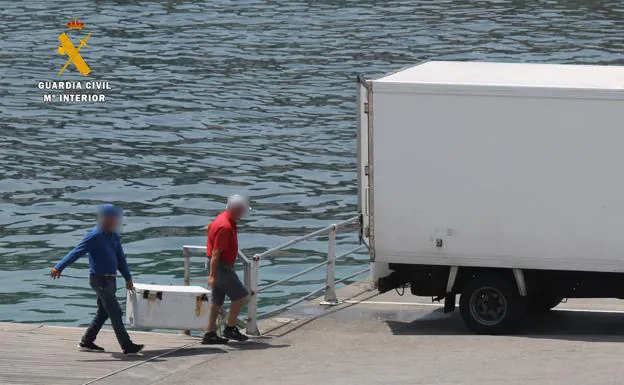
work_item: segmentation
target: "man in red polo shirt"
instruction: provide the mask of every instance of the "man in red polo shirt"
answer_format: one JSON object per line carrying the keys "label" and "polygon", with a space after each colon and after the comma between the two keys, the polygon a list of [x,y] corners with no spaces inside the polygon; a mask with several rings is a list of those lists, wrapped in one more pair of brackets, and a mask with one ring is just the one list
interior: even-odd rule
{"label": "man in red polo shirt", "polygon": [[[209,271],[208,283],[211,290],[211,304],[209,322],[202,344],[225,344],[230,339],[244,341],[249,338],[240,332],[236,326],[236,322],[242,306],[248,294],[246,289],[239,279],[235,271],[235,264],[238,253],[237,223],[249,210],[247,199],[240,195],[233,195],[228,198],[226,209],[216,217],[208,227],[207,252],[207,267]],[[231,299],[231,307],[223,334],[224,338],[217,335],[216,330],[216,320],[226,295]]]}

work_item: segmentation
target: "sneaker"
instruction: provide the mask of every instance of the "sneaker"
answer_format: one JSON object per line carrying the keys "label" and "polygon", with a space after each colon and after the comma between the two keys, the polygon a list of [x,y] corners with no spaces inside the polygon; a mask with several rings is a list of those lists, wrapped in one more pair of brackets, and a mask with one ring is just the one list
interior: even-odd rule
{"label": "sneaker", "polygon": [[241,333],[237,327],[235,326],[227,326],[224,330],[223,335],[227,338],[238,341],[244,341],[248,340],[249,337]]}
{"label": "sneaker", "polygon": [[227,344],[228,340],[227,338],[224,338],[217,335],[216,332],[208,332],[206,333],[205,333],[203,338],[202,340],[202,344]]}
{"label": "sneaker", "polygon": [[88,343],[80,342],[78,346],[80,350],[84,351],[99,352],[104,352],[104,348],[101,347],[92,342]]}
{"label": "sneaker", "polygon": [[127,355],[133,355],[138,353],[142,351],[144,347],[144,345],[142,344],[137,344],[131,343],[131,344],[126,347],[125,347],[122,349],[124,354]]}

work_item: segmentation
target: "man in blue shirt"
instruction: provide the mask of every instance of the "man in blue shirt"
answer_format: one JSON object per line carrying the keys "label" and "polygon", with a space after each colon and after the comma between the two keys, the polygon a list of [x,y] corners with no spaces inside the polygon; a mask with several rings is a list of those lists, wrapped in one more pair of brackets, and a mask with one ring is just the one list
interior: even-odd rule
{"label": "man in blue shirt", "polygon": [[134,290],[131,274],[129,270],[119,235],[116,231],[121,221],[123,211],[110,203],[99,207],[98,212],[98,224],[91,230],[87,234],[79,244],[51,269],[51,277],[55,279],[60,278],[62,271],[87,253],[89,258],[90,285],[97,295],[97,311],[90,325],[83,336],[79,346],[82,350],[97,351],[105,350],[94,343],[98,333],[107,319],[110,318],[115,334],[124,354],[135,354],[141,351],[145,345],[133,344],[125,328],[122,318],[122,311],[116,296],[116,281],[117,269],[124,276],[127,290]]}

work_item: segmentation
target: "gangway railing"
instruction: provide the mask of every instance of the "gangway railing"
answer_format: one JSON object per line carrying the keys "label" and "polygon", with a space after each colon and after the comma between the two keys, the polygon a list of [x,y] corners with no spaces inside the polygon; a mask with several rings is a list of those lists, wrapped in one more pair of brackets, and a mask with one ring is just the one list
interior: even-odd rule
{"label": "gangway railing", "polygon": [[[243,282],[249,293],[247,305],[247,315],[244,326],[248,335],[259,335],[258,320],[268,316],[282,311],[317,295],[324,291],[324,298],[321,304],[328,305],[336,305],[340,303],[335,290],[336,285],[369,271],[369,267],[364,268],[338,280],[335,278],[336,261],[366,248],[364,243],[348,251],[336,256],[335,251],[337,233],[348,226],[359,222],[359,215],[341,222],[330,225],[318,230],[296,238],[257,254],[250,258],[239,250],[237,261],[243,265]],[[296,273],[266,285],[259,287],[260,277],[260,260],[298,243],[318,237],[325,234],[329,234],[328,241],[327,256],[326,260]],[[268,289],[285,283],[293,279],[321,268],[326,266],[326,275],[324,285],[297,299],[266,312],[258,313],[258,300],[260,293]],[[182,249],[184,261],[184,285],[191,285],[191,252],[202,252],[205,259],[206,251],[206,246],[199,246],[185,245]]]}

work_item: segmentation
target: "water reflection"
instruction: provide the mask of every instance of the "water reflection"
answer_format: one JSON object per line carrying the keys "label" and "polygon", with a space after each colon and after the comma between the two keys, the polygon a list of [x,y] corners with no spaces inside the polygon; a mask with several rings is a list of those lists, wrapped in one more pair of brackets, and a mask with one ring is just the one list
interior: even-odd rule
{"label": "water reflection", "polygon": [[[112,201],[127,209],[124,239],[137,282],[182,282],[181,244],[204,244],[203,226],[223,205],[224,197],[235,191],[250,194],[256,211],[242,227],[241,246],[250,252],[275,245],[290,237],[353,214],[356,210],[355,101],[355,75],[377,76],[426,59],[489,60],[608,64],[624,64],[624,19],[621,1],[383,1],[228,1],[56,2],[40,1],[4,2],[0,36],[0,166],[0,320],[53,321],[69,324],[86,323],[94,301],[85,281],[84,262],[58,283],[47,280],[45,270],[77,241],[94,220],[93,207],[103,200]],[[56,54],[56,35],[63,30],[68,7],[80,11],[92,36],[83,54],[93,69],[90,80],[111,82],[106,104],[42,104],[38,81],[55,80],[63,59]],[[320,261],[326,244],[311,242],[265,262],[264,280],[271,280]],[[276,288],[264,297],[262,305],[269,306],[316,287],[323,274],[302,277],[297,285]],[[351,233],[342,238],[339,251],[347,251],[356,240]],[[80,75],[67,71],[62,80],[80,81]],[[357,268],[344,267],[342,274]]]}

